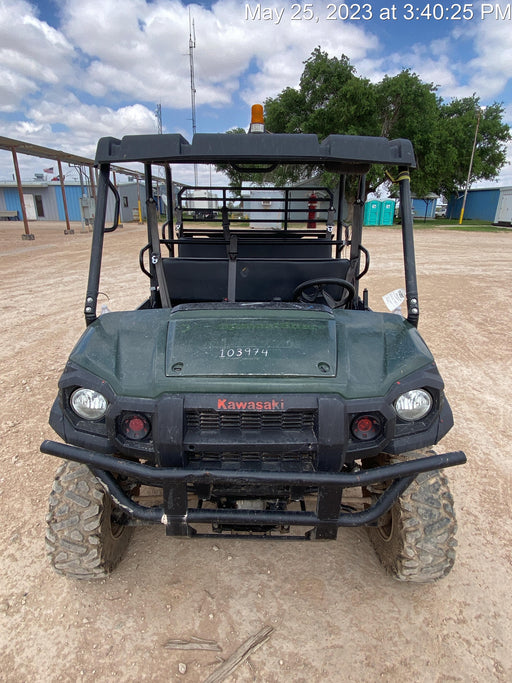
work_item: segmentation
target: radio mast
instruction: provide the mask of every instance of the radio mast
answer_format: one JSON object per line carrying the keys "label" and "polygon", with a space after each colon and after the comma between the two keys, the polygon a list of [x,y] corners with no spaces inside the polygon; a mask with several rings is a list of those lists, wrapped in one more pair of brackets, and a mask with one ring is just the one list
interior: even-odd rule
{"label": "radio mast", "polygon": [[[194,62],[194,56],[193,51],[196,46],[195,27],[193,19],[191,17],[191,12],[189,7],[189,50],[190,72],[191,103],[192,115],[192,132],[194,136],[196,132],[196,90],[195,85]],[[194,178],[196,187],[198,183],[198,173],[197,164],[194,164]]]}
{"label": "radio mast", "polygon": [[155,114],[157,121],[157,130],[158,134],[162,134],[162,120],[161,103],[156,106]]}

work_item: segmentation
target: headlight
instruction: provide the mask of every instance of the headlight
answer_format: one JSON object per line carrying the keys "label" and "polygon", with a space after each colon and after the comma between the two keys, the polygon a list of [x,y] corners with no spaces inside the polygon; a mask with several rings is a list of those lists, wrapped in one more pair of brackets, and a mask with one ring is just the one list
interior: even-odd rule
{"label": "headlight", "polygon": [[105,414],[108,404],[107,399],[101,394],[91,389],[83,388],[79,388],[72,393],[70,399],[70,404],[74,412],[81,418],[94,421],[102,418]]}
{"label": "headlight", "polygon": [[403,394],[394,402],[395,410],[399,418],[403,420],[410,421],[418,420],[426,416],[432,408],[433,401],[431,396],[425,389],[414,389]]}

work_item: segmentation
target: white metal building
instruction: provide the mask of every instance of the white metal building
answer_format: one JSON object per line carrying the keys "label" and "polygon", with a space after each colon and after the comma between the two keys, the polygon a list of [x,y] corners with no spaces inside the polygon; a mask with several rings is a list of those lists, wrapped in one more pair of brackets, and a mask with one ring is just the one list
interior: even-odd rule
{"label": "white metal building", "polygon": [[512,187],[502,187],[500,191],[498,203],[495,218],[493,222],[497,225],[512,226]]}

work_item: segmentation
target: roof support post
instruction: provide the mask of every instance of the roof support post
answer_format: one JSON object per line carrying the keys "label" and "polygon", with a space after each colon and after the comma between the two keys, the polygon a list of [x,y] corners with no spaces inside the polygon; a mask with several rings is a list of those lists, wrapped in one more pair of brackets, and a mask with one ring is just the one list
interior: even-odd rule
{"label": "roof support post", "polygon": [[[174,201],[173,190],[172,171],[170,166],[167,162],[165,165],[166,190],[167,202],[167,221],[168,235],[170,239],[174,239]],[[168,248],[173,257],[175,254],[174,242]]]}
{"label": "roof support post", "polygon": [[91,249],[89,273],[84,313],[87,326],[96,320],[96,313],[103,248],[105,219],[106,215],[109,184],[110,164],[102,164],[100,167],[100,181],[98,185],[98,195]]}
{"label": "roof support post", "polygon": [[336,240],[337,241],[336,248],[336,257],[340,259],[343,246],[341,242],[343,239],[343,214],[346,192],[346,174],[341,174],[339,180],[338,200],[337,213]]}
{"label": "roof support post", "polygon": [[138,219],[138,223],[142,225],[142,214],[141,205],[140,184],[140,179],[138,175],[136,176],[137,194],[137,199]]}
{"label": "roof support post", "polygon": [[166,163],[165,166],[166,188],[167,200],[167,219],[171,228],[173,223],[173,205],[174,201],[173,196],[173,188],[172,173],[170,165]]}
{"label": "roof support post", "polygon": [[14,147],[11,150],[12,153],[18,190],[19,197],[24,225],[24,232],[21,236],[23,240],[34,240],[35,236],[30,233],[24,200],[23,191],[16,151]]}
{"label": "roof support post", "polygon": [[93,165],[89,165],[89,175],[91,190],[92,196],[95,201],[96,199],[96,188],[94,176],[94,169]]}
{"label": "roof support post", "polygon": [[66,228],[64,231],[64,235],[70,234],[74,234],[74,230],[71,229],[68,211],[66,195],[65,191],[64,178],[62,169],[62,165],[60,159],[57,160],[59,171],[59,177],[62,195],[66,224]]}
{"label": "roof support post", "polygon": [[412,206],[410,192],[410,183],[409,168],[400,166],[398,179],[400,194],[400,201],[404,263],[407,306],[407,319],[414,327],[418,327],[419,313],[419,307],[414,245]]}
{"label": "roof support post", "polygon": [[[116,190],[117,192],[118,188],[118,185],[117,180],[116,173],[113,169],[112,173],[113,183]],[[120,213],[120,221],[116,227],[123,228],[123,225],[121,217],[121,210]]]}
{"label": "roof support post", "polygon": [[364,208],[366,192],[366,174],[359,176],[359,181],[357,195],[353,207],[350,253],[350,262],[348,279],[354,282],[355,288],[355,301],[357,301],[358,293],[358,277],[360,265],[360,249],[364,217]]}

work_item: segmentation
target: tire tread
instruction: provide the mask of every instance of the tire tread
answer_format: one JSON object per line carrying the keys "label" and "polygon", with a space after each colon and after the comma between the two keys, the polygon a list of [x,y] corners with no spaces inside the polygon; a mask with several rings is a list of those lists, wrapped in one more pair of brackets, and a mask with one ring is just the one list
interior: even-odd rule
{"label": "tire tread", "polygon": [[[395,503],[391,511],[392,519],[392,531],[389,539],[385,539],[378,527],[368,527],[368,533],[381,562],[388,571],[398,580],[419,583],[425,583],[435,581],[444,577],[451,571],[455,560],[456,534],[457,526],[453,502],[447,478],[442,470],[419,474],[409,487]],[[425,457],[428,453],[422,451],[406,454],[397,460]]]}
{"label": "tire tread", "polygon": [[120,560],[127,546],[132,529],[124,526],[116,536],[111,531],[111,517],[112,503],[110,498],[87,466],[79,463],[66,461],[58,468],[49,498],[49,508],[47,516],[46,546],[51,564],[57,573],[73,578],[86,579],[104,578],[113,570]]}

